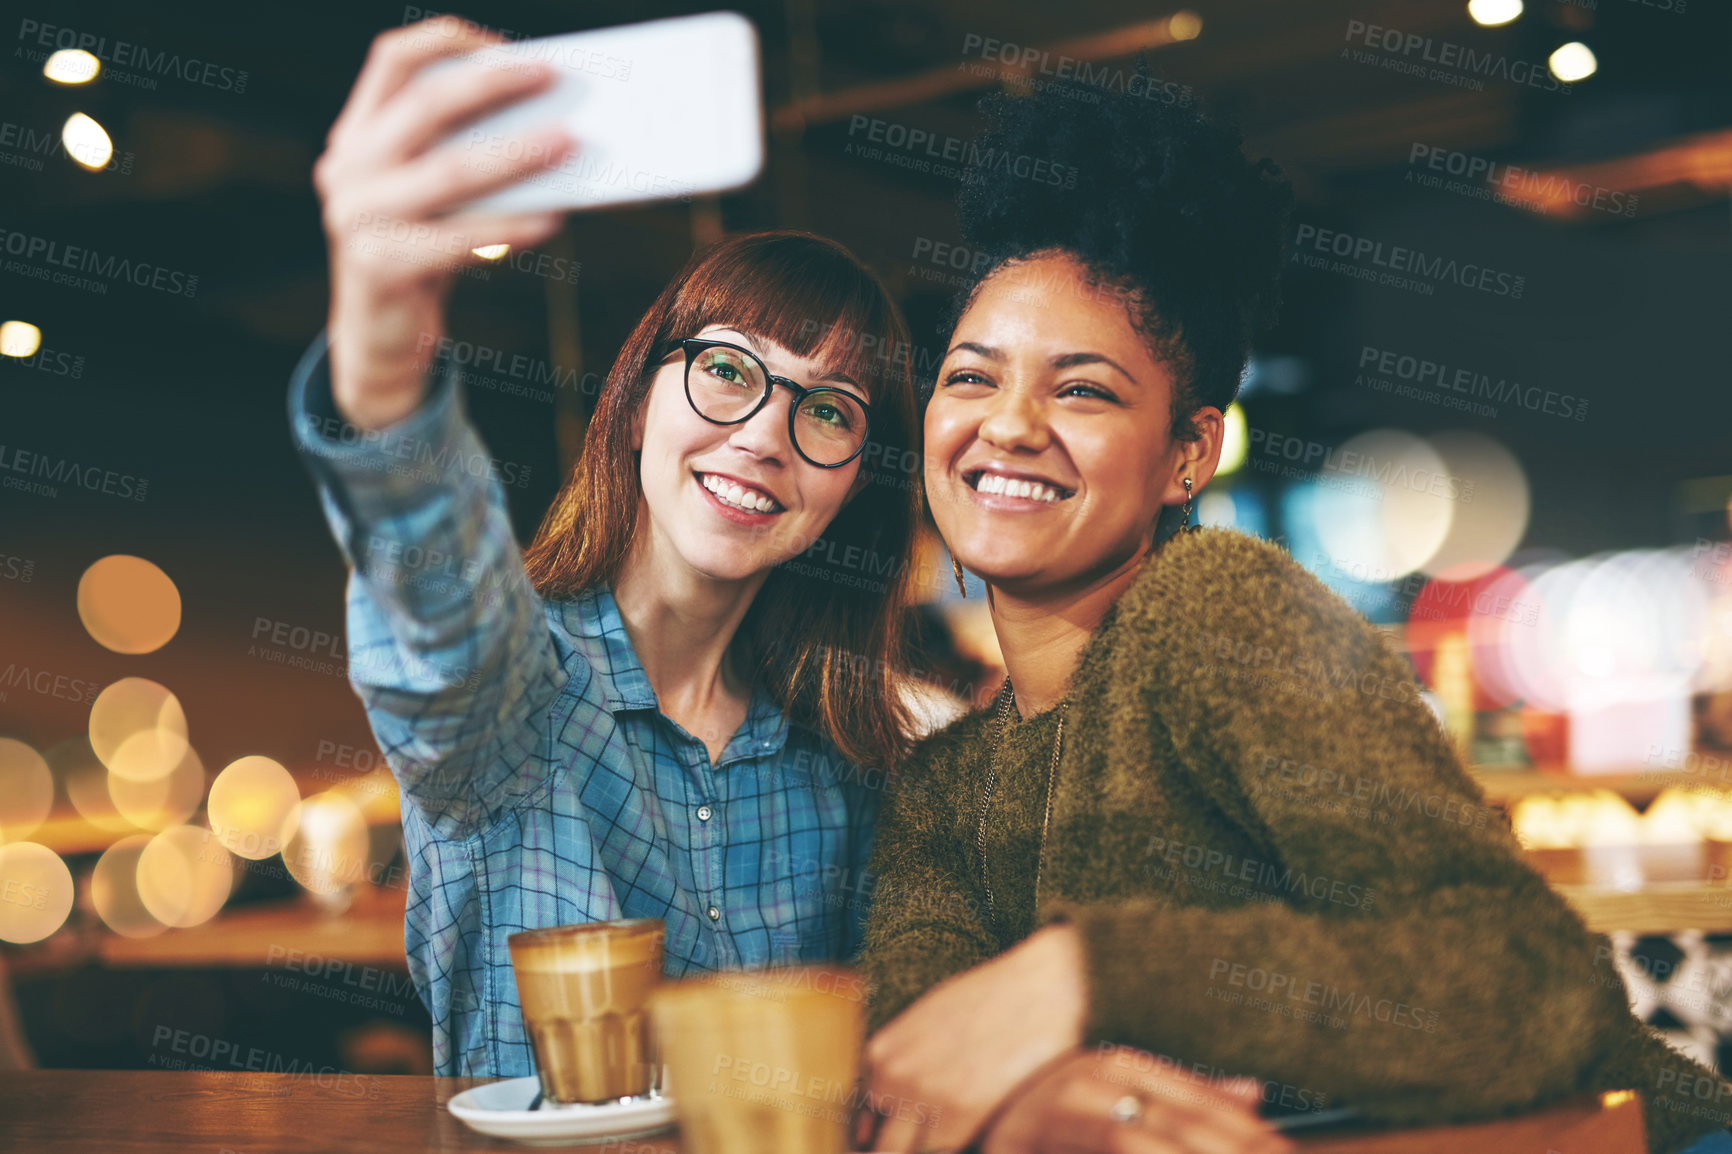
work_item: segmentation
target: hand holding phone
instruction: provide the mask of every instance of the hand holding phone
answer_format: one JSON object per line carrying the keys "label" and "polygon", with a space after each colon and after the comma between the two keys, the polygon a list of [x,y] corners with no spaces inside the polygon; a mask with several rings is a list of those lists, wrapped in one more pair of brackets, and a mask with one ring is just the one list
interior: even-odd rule
{"label": "hand holding phone", "polygon": [[546,126],[526,140],[523,155],[487,169],[466,164],[464,154],[439,143],[462,125],[550,86],[555,76],[546,65],[507,71],[472,68],[433,75],[426,65],[498,44],[499,39],[446,16],[387,31],[377,36],[313,171],[330,260],[331,298],[328,325],[333,389],[339,412],[360,427],[378,428],[402,418],[420,402],[428,366],[443,330],[444,301],[457,269],[482,261],[472,250],[485,245],[535,246],[561,227],[560,213],[467,210],[463,206],[562,159],[574,143],[558,126]]}

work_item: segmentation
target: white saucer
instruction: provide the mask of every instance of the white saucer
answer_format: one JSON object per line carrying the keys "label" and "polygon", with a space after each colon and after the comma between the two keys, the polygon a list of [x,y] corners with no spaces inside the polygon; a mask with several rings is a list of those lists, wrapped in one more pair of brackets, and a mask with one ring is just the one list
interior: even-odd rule
{"label": "white saucer", "polygon": [[544,1106],[534,1112],[528,1109],[539,1088],[538,1078],[530,1076],[489,1083],[468,1089],[448,1100],[449,1112],[479,1133],[533,1145],[569,1145],[648,1136],[671,1128],[675,1120],[673,1099],[664,1096],[599,1105]]}

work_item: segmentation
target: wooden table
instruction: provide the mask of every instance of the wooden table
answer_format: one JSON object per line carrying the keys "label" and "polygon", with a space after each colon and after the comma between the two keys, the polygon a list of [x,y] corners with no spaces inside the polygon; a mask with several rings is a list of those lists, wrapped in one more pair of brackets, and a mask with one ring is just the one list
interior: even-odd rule
{"label": "wooden table", "polygon": [[[447,1112],[445,1102],[476,1079],[331,1074],[44,1070],[0,1073],[0,1149],[50,1154],[136,1154],[192,1151],[207,1154],[298,1154],[310,1151],[404,1154],[413,1151],[529,1150],[533,1148],[477,1136]],[[1609,1095],[1493,1123],[1377,1134],[1312,1135],[1300,1144],[1306,1154],[1543,1154],[1549,1149],[1567,1154],[1630,1154],[1643,1151],[1640,1102],[1632,1095]],[[620,1142],[587,1148],[605,1154],[681,1154],[677,1137]]]}

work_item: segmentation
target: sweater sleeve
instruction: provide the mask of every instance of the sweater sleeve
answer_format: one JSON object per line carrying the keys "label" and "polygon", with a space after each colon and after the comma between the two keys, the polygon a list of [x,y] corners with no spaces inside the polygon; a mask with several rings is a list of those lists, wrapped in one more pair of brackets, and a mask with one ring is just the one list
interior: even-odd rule
{"label": "sweater sleeve", "polygon": [[1626,1048],[1636,1026],[1606,946],[1523,861],[1512,835],[1488,809],[1421,697],[1406,659],[1390,650],[1363,619],[1274,547],[1224,534],[1198,534],[1138,597],[1121,601],[1124,634],[1105,673],[1128,694],[1154,748],[1170,740],[1186,777],[1258,845],[1257,860],[1203,846],[1158,846],[1162,866],[1180,872],[1221,908],[1178,908],[1157,898],[1049,907],[1044,914],[1076,922],[1083,937],[1091,992],[1090,1035],[1312,1090],[1394,1123],[1515,1110],[1587,1088],[1600,1056]]}
{"label": "sweater sleeve", "polygon": [[908,761],[914,772],[899,776],[884,797],[869,872],[875,879],[864,945],[856,962],[872,989],[867,1032],[874,1033],[936,984],[996,955],[1002,946],[981,920],[985,901],[977,878],[971,874],[968,844],[942,822],[955,808],[939,801],[951,793],[942,780],[940,767],[956,765],[969,740],[979,738],[979,726],[965,719],[924,743]]}

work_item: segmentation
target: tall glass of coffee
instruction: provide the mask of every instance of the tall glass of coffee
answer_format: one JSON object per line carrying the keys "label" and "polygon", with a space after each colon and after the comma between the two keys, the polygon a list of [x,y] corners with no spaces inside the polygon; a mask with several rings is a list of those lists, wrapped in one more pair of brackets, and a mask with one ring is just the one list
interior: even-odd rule
{"label": "tall glass of coffee", "polygon": [[856,1087],[863,1036],[864,979],[850,970],[828,967],[806,967],[708,975],[662,985],[650,1002],[686,1154],[840,1154],[849,1149],[848,1127],[859,1098]]}
{"label": "tall glass of coffee", "polygon": [[661,979],[665,923],[659,919],[635,919],[576,925],[516,933],[508,939],[525,1028],[529,1036],[545,1100],[553,1104],[602,1103],[647,1094],[657,1081],[646,1004]]}

